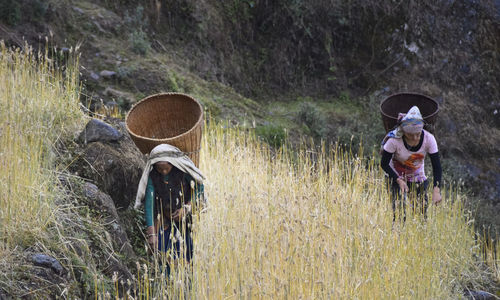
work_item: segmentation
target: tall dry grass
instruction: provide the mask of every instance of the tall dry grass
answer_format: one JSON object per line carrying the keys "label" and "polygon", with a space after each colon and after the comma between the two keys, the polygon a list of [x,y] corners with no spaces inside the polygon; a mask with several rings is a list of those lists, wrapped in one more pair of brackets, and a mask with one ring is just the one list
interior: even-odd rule
{"label": "tall dry grass", "polygon": [[[55,203],[59,195],[55,187],[57,153],[53,153],[56,141],[81,123],[83,117],[78,107],[79,88],[76,68],[57,69],[46,53],[36,54],[29,50],[11,51],[0,45],[0,268],[3,272],[18,263],[19,250],[35,244],[42,249],[61,248],[62,261],[73,277],[77,271],[89,277],[77,287],[70,285],[58,292],[60,296],[91,294],[109,297],[113,294],[136,298],[211,298],[308,298],[458,298],[465,288],[481,288],[487,274],[480,262],[480,242],[475,240],[471,225],[461,206],[462,195],[454,189],[444,190],[444,204],[430,207],[427,222],[418,215],[408,217],[406,223],[392,223],[392,214],[381,172],[372,160],[335,149],[304,147],[297,155],[290,156],[287,149],[273,153],[251,135],[210,123],[204,135],[201,156],[201,167],[207,178],[206,189],[210,204],[208,210],[198,214],[194,221],[195,256],[191,267],[181,262],[168,279],[161,273],[157,259],[137,268],[137,282],[128,284],[131,288],[128,295],[122,285],[102,277],[85,237],[72,236],[63,227],[77,226],[95,229],[97,235],[101,235],[102,227],[78,218],[70,204]],[[498,250],[489,249],[486,260],[493,266],[498,264]],[[2,272],[0,278],[2,286],[14,282],[15,277]],[[57,231],[55,239],[43,239],[49,231]],[[103,248],[112,248],[101,238]],[[79,252],[72,249],[72,243],[78,244]],[[47,292],[40,290],[37,295],[41,297]]]}
{"label": "tall dry grass", "polygon": [[388,299],[401,298],[424,299],[442,299],[459,298],[468,287],[482,289],[490,274],[481,265],[479,243],[475,241],[471,222],[462,208],[462,195],[453,188],[443,191],[444,202],[438,206],[430,206],[427,221],[420,215],[409,215],[405,223],[392,223],[392,211],[381,171],[373,160],[345,151],[323,147],[314,152],[305,148],[292,158],[286,149],[275,153],[246,133],[211,125],[204,134],[200,165],[207,178],[206,187],[210,207],[194,221],[195,254],[191,272],[186,266],[179,267],[168,280],[160,275],[154,265],[150,265],[147,274],[142,266],[139,271],[141,296],[147,298],[161,298],[167,294],[175,298],[188,296],[194,299],[230,299],[253,298],[276,299]]}
{"label": "tall dry grass", "polygon": [[58,67],[53,57],[49,57],[49,50],[38,54],[26,45],[23,50],[8,49],[1,41],[0,46],[0,270],[0,282],[4,288],[20,284],[13,277],[18,276],[16,266],[22,267],[22,250],[41,242],[47,236],[50,227],[57,222],[56,213],[61,209],[55,203],[58,193],[56,189],[56,161],[55,144],[60,137],[70,133],[72,129],[81,124],[83,117],[79,109],[79,94],[80,90],[78,78],[77,57],[73,56],[66,67]]}

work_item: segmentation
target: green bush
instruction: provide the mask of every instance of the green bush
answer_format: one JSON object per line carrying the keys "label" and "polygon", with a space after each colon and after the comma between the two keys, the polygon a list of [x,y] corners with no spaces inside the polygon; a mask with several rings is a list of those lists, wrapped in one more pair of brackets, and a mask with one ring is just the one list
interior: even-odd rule
{"label": "green bush", "polygon": [[168,91],[171,92],[180,92],[179,83],[179,79],[176,73],[172,71],[168,71],[165,79],[166,81],[166,86]]}
{"label": "green bush", "polygon": [[0,20],[11,26],[17,25],[21,19],[21,6],[19,2],[20,1],[10,0],[0,0]]}
{"label": "green bush", "polygon": [[144,12],[144,8],[140,4],[131,14],[127,11],[125,12],[124,21],[125,19],[126,28],[135,28],[129,35],[129,41],[131,45],[131,49],[137,54],[144,55],[151,49],[151,45],[147,34],[145,30],[149,24],[147,16],[145,16]]}
{"label": "green bush", "polygon": [[270,145],[276,148],[277,148],[283,145],[286,139],[286,133],[284,128],[273,124],[266,124],[268,125],[264,125],[258,126],[256,128],[256,135]]}
{"label": "green bush", "polygon": [[323,115],[315,104],[311,102],[307,101],[300,104],[300,106],[297,115],[297,121],[302,124],[306,126],[310,134],[315,138],[323,138],[325,134],[326,128],[326,121]]}
{"label": "green bush", "polygon": [[48,7],[48,4],[41,0],[27,0],[23,1],[7,0],[0,0],[0,21],[3,21],[6,25],[14,26],[19,24],[25,22],[41,21],[45,15]]}
{"label": "green bush", "polygon": [[43,1],[39,0],[35,0],[31,1],[31,17],[35,20],[42,20],[45,15],[48,8],[48,4]]}
{"label": "green bush", "polygon": [[131,45],[131,49],[136,53],[141,55],[145,55],[151,48],[151,46],[148,38],[146,33],[144,31],[140,30],[136,30],[129,34],[129,41]]}

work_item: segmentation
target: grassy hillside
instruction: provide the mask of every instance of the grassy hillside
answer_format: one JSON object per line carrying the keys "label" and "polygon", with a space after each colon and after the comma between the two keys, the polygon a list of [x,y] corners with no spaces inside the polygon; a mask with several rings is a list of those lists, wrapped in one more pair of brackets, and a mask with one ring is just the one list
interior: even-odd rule
{"label": "grassy hillside", "polygon": [[446,182],[463,181],[470,193],[468,208],[474,211],[479,232],[485,227],[500,231],[500,176],[498,163],[500,138],[499,109],[500,66],[498,62],[500,27],[497,1],[371,1],[313,1],[295,0],[261,1],[174,0],[170,1],[109,0],[24,0],[20,1],[0,0],[0,36],[7,44],[22,47],[25,39],[35,46],[45,47],[47,36],[51,46],[63,49],[82,44],[81,78],[84,83],[81,100],[86,106],[102,112],[118,110],[122,116],[133,103],[145,96],[163,91],[184,92],[196,96],[213,116],[247,128],[256,127],[258,135],[274,146],[280,145],[286,136],[294,143],[299,143],[302,136],[356,145],[362,134],[366,149],[379,143],[384,133],[381,125],[378,104],[391,93],[411,91],[422,93],[434,98],[441,104],[435,132],[439,144]]}
{"label": "grassy hillside", "polygon": [[[50,50],[41,53],[33,52],[27,44],[23,50],[6,48],[2,42],[0,48],[0,260],[0,298],[8,297],[32,299],[53,298],[80,298],[90,294],[95,286],[95,281],[118,252],[111,246],[101,217],[78,201],[78,178],[71,189],[64,188],[64,182],[68,183],[65,160],[61,160],[61,146],[64,142],[73,140],[75,133],[81,130],[86,118],[80,109],[80,87],[77,56],[71,54],[65,66],[58,65],[54,58],[58,55]],[[55,273],[49,268],[34,264],[34,256],[40,253],[48,255],[57,260],[62,268]]]}
{"label": "grassy hillside", "polygon": [[[443,192],[445,200],[441,206],[431,206],[427,222],[418,215],[412,215],[405,224],[392,223],[390,206],[382,175],[374,161],[361,155],[323,146],[317,153],[314,146],[304,144],[298,153],[284,149],[274,151],[247,132],[229,129],[212,121],[204,133],[201,156],[201,168],[207,177],[206,189],[210,204],[208,210],[199,214],[194,223],[195,257],[190,273],[182,263],[169,280],[160,275],[154,262],[138,262],[136,282],[129,283],[128,294],[151,299],[166,294],[182,297],[184,293],[195,298],[255,297],[262,298],[458,298],[465,289],[492,289],[493,279],[500,276],[493,252],[488,251],[490,268],[485,268],[480,260],[481,252],[480,242],[475,237],[468,217],[462,208],[463,195],[452,187]],[[68,297],[96,295],[127,295],[109,275],[104,275],[105,260],[116,254],[108,242],[98,217],[92,219],[92,212],[74,201],[74,196],[60,193],[57,176],[66,166],[58,165],[57,140],[70,138],[75,129],[80,128],[84,117],[79,110],[79,90],[74,65],[61,69],[50,63],[46,56],[31,52],[11,51],[2,46],[0,61],[1,91],[0,134],[1,141],[0,248],[0,292],[17,297],[37,298],[46,295]],[[45,252],[57,258],[68,272],[66,280],[55,284],[49,282],[29,260],[29,253]]]}
{"label": "grassy hillside", "polygon": [[[382,175],[370,150],[383,134],[377,110],[378,96],[352,96],[347,92],[307,97],[316,84],[333,85],[328,91],[348,90],[349,82],[336,67],[347,68],[351,62],[362,72],[352,81],[374,84],[373,75],[362,65],[371,58],[368,52],[361,60],[331,61],[327,59],[315,68],[328,78],[312,78],[303,92],[295,90],[281,96],[264,97],[257,103],[224,84],[231,82],[247,92],[266,93],[260,84],[270,79],[256,72],[246,78],[244,70],[263,70],[282,74],[271,79],[268,88],[294,77],[285,86],[298,84],[307,77],[307,64],[298,66],[299,77],[287,63],[276,68],[266,63],[280,56],[280,44],[272,45],[270,54],[265,48],[239,68],[244,52],[231,54],[229,45],[243,39],[244,27],[233,26],[233,41],[224,37],[222,49],[215,43],[223,31],[207,32],[218,19],[215,2],[204,1],[200,7],[188,6],[193,2],[173,1],[164,6],[159,17],[163,21],[169,9],[179,8],[170,23],[142,24],[135,1],[81,1],[70,4],[65,1],[52,1],[50,8],[36,0],[27,0],[23,3],[36,3],[25,17],[5,16],[13,25],[22,24],[12,34],[1,25],[2,33],[19,43],[21,34],[36,35],[36,22],[44,23],[56,33],[52,42],[60,47],[66,43],[85,41],[85,69],[79,69],[76,60],[57,68],[56,58],[65,58],[68,53],[34,53],[26,46],[24,51],[11,51],[2,46],[0,63],[0,294],[31,298],[56,297],[76,298],[112,295],[152,298],[169,294],[175,297],[187,294],[195,298],[445,298],[459,298],[466,289],[499,290],[498,248],[487,247],[473,232],[473,222],[462,204],[468,198],[451,183],[443,192],[444,204],[430,209],[428,221],[413,215],[405,224],[392,224],[390,206]],[[208,179],[205,185],[211,206],[195,220],[195,258],[191,274],[181,265],[169,281],[162,277],[151,257],[141,256],[134,271],[137,280],[124,285],[105,272],[109,259],[120,255],[109,241],[101,215],[79,200],[78,183],[70,194],[63,189],[59,175],[65,172],[67,165],[62,163],[59,144],[73,140],[73,134],[81,129],[85,117],[80,110],[79,101],[91,99],[94,93],[108,101],[116,100],[123,110],[129,105],[122,97],[103,95],[107,86],[129,91],[136,100],[147,94],[166,90],[190,93],[200,99],[207,110],[218,117],[232,119],[230,124],[208,123],[204,134],[201,167]],[[31,255],[40,251],[60,260],[67,273],[55,279],[47,278],[42,268],[33,266]],[[251,1],[237,1],[223,8],[234,14],[224,15],[226,28],[231,27],[242,13],[249,13],[240,25],[254,23]],[[300,134],[353,145],[353,151],[301,141]],[[188,31],[198,23],[198,38],[214,42],[205,48],[196,48],[191,57]],[[443,128],[454,128],[449,115],[458,114],[451,100],[443,110]],[[93,80],[89,74],[103,69],[117,70],[117,76],[108,79]],[[293,37],[303,42],[313,38],[299,21],[289,28],[302,34]],[[322,7],[318,6],[313,10],[293,15],[297,20],[310,21]],[[475,136],[469,126],[458,135],[446,136],[450,146],[462,136]],[[467,96],[453,93],[447,98],[461,103],[461,111],[467,111],[469,106],[461,102]],[[442,94],[435,84],[419,86],[434,97]],[[283,62],[296,62],[307,48],[301,44],[300,50]],[[302,5],[287,11],[284,2],[274,12],[298,13]],[[82,95],[78,76],[80,71],[87,81]],[[277,149],[291,137],[294,149]],[[177,32],[160,37],[153,32],[161,32],[175,27]],[[369,63],[374,75],[387,68]],[[199,53],[205,51],[224,50],[208,58]],[[205,18],[198,15],[203,5],[211,9]],[[326,40],[318,39],[314,48],[318,51]],[[495,154],[490,141],[484,152]],[[406,82],[397,82],[394,87],[409,88]],[[20,5],[13,3],[12,11],[21,13]],[[333,25],[343,27],[341,18],[336,18]],[[446,152],[463,151],[462,144]],[[146,19],[154,20],[150,6]],[[362,155],[361,134],[367,155]],[[350,34],[342,47],[349,48]],[[262,140],[278,148],[272,150]],[[48,21],[57,20],[58,27]],[[185,16],[188,22],[180,23]]]}
{"label": "grassy hillside", "polygon": [[22,245],[37,239],[55,220],[54,212],[56,192],[54,188],[55,170],[57,155],[54,151],[54,146],[58,139],[72,130],[84,119],[79,109],[79,88],[78,75],[74,66],[77,62],[65,69],[65,77],[62,69],[56,69],[55,65],[47,61],[46,53],[37,54],[29,50],[12,52],[2,43],[0,47],[1,54],[0,61],[1,91],[0,132],[2,165],[1,169],[1,219],[2,242],[9,246]]}

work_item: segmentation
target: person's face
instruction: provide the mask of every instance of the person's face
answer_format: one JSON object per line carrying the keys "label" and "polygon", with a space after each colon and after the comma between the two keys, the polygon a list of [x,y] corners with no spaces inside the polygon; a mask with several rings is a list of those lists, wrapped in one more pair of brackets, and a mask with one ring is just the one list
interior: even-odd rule
{"label": "person's face", "polygon": [[416,144],[420,141],[421,133],[422,133],[421,131],[417,133],[408,133],[404,132],[405,140],[411,144]]}
{"label": "person's face", "polygon": [[155,162],[155,167],[158,172],[164,175],[166,175],[171,171],[172,167],[172,166],[170,163],[166,162],[157,162],[156,164]]}

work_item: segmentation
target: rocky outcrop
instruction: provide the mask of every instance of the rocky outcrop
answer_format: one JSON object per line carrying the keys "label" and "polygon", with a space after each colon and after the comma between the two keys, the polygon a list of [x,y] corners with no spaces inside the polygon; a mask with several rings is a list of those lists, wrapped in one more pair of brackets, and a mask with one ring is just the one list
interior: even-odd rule
{"label": "rocky outcrop", "polygon": [[[66,240],[77,257],[77,263],[72,262],[68,264],[72,270],[68,273],[55,258],[42,253],[30,254],[30,259],[35,266],[39,266],[37,276],[55,284],[64,285],[74,284],[69,281],[76,281],[82,288],[81,292],[85,295],[94,291],[88,289],[89,283],[88,279],[89,275],[88,269],[80,264],[87,264],[100,268],[97,271],[109,278],[116,278],[121,290],[124,290],[124,283],[133,281],[134,277],[130,269],[134,262],[140,261],[131,243],[127,231],[137,227],[136,223],[121,217],[112,198],[101,190],[94,184],[72,175],[64,174],[58,178],[62,188],[77,202],[79,207],[84,207],[83,211],[78,209],[79,214],[83,214],[82,218],[76,217],[71,221],[80,225],[69,228],[66,234],[79,236],[83,238]],[[65,267],[65,261],[61,261]]]}
{"label": "rocky outcrop", "polygon": [[[77,158],[74,163],[70,166],[70,170],[79,176],[90,180],[95,183],[97,187],[110,196],[114,203],[117,209],[126,209],[135,198],[137,187],[145,163],[142,153],[138,150],[126,131],[124,123],[117,120],[108,120],[111,124],[101,121],[93,119],[88,124],[78,140],[80,146],[75,152]],[[80,137],[85,136],[87,137],[84,139]]]}

